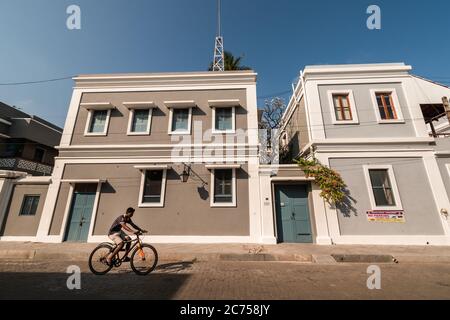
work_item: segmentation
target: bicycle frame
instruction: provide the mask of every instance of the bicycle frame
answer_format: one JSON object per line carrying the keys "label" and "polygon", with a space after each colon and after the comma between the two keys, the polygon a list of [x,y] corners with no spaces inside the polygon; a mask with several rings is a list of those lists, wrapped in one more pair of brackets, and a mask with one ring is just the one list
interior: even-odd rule
{"label": "bicycle frame", "polygon": [[[126,251],[122,258],[119,257],[119,251],[116,255],[118,259],[117,260],[122,263],[125,258],[126,257],[127,257],[129,253],[133,251],[133,249],[137,246],[139,250],[141,248],[142,242],[139,236],[139,234],[137,234],[135,239],[132,239],[128,241],[124,241],[124,245],[125,247],[127,243],[132,243],[129,250],[126,250]],[[117,244],[115,244],[114,249],[117,248]]]}

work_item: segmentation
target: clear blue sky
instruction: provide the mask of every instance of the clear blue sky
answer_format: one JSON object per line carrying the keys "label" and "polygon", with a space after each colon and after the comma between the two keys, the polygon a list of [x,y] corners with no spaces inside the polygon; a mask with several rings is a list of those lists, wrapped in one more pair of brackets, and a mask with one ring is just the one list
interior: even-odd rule
{"label": "clear blue sky", "polygon": [[[0,0],[0,84],[56,78],[85,73],[205,71],[211,61],[216,29],[215,0]],[[289,90],[291,83],[305,65],[322,64],[392,62],[405,62],[412,65],[416,74],[450,83],[450,2],[446,0],[408,1],[403,0],[377,1],[354,0],[336,1],[317,0],[313,1],[293,0],[223,0],[223,31],[226,49],[237,55],[245,54],[244,63],[258,71],[258,95],[261,97]],[[0,101],[21,107],[25,111],[42,117],[63,127],[72,89],[72,80],[65,81],[19,86],[0,86]],[[366,8],[373,3],[382,8],[382,31],[371,31],[366,28]],[[80,5],[82,14],[82,30],[71,31],[66,28],[66,8],[72,4]]]}

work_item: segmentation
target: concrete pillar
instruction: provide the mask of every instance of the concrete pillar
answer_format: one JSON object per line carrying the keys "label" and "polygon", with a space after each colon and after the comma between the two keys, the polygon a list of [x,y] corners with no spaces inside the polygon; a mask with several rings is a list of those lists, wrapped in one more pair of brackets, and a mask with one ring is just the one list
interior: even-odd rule
{"label": "concrete pillar", "polygon": [[272,191],[271,174],[272,170],[260,170],[259,176],[260,178],[259,184],[260,186],[260,199],[259,199],[261,207],[261,222],[262,226],[261,230],[262,236],[262,243],[267,244],[276,244],[277,242],[275,231],[275,222],[274,207],[272,195]]}

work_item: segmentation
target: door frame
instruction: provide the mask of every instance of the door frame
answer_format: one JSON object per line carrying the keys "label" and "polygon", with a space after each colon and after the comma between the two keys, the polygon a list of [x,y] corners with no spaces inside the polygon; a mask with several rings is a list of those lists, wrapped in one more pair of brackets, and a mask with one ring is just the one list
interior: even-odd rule
{"label": "door frame", "polygon": [[107,180],[63,180],[60,182],[68,182],[70,186],[69,187],[69,191],[65,208],[63,220],[59,237],[59,242],[64,242],[65,236],[66,236],[70,213],[74,196],[76,184],[97,184],[96,193],[91,218],[88,234],[87,243],[92,242],[93,232],[97,214],[101,188],[103,184]]}
{"label": "door frame", "polygon": [[276,198],[276,186],[289,186],[302,185],[306,186],[306,190],[308,195],[308,209],[309,219],[311,227],[312,242],[303,244],[316,244],[316,228],[314,216],[314,209],[312,195],[312,186],[310,181],[272,181],[272,187],[271,185],[272,193],[272,198],[274,226],[274,231],[277,244],[284,243],[279,241],[278,230],[278,218]]}

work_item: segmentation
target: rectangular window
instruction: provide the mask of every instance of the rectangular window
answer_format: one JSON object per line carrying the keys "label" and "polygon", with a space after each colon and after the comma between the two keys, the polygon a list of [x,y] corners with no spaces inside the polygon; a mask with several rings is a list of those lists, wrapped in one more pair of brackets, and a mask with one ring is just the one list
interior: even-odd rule
{"label": "rectangular window", "polygon": [[380,115],[381,120],[396,120],[398,119],[392,97],[392,93],[376,93],[376,99]]}
{"label": "rectangular window", "polygon": [[95,111],[90,111],[92,112],[91,121],[88,132],[91,133],[101,133],[105,132],[105,129],[107,121],[108,114],[108,110],[93,110]]}
{"label": "rectangular window", "polygon": [[172,118],[171,131],[176,133],[177,132],[187,132],[189,131],[189,127],[190,109],[173,109],[171,110],[172,114]]}
{"label": "rectangular window", "polygon": [[233,169],[216,169],[214,172],[214,203],[223,204],[233,204]]}
{"label": "rectangular window", "polygon": [[148,131],[149,119],[150,114],[150,110],[134,110],[133,113],[133,117],[131,127],[131,132],[136,133],[144,133]]}
{"label": "rectangular window", "polygon": [[37,147],[36,147],[33,160],[37,162],[38,162],[42,163],[44,159],[45,151],[44,149]]}
{"label": "rectangular window", "polygon": [[36,214],[38,205],[39,204],[40,196],[38,195],[25,195],[22,204],[19,215],[24,216],[33,216]]}
{"label": "rectangular window", "polygon": [[215,108],[215,130],[220,131],[232,131],[233,129],[233,115],[234,111],[233,108]]}
{"label": "rectangular window", "polygon": [[147,170],[145,173],[145,179],[143,191],[142,202],[144,204],[157,204],[161,203],[162,192],[163,184],[163,176],[164,170]]}
{"label": "rectangular window", "polygon": [[335,112],[336,120],[339,121],[349,121],[353,120],[353,116],[352,114],[349,96],[348,94],[333,94],[333,100]]}
{"label": "rectangular window", "polygon": [[369,173],[372,189],[373,194],[376,206],[379,207],[396,207],[396,202],[394,194],[392,185],[390,180],[389,173],[388,169],[369,169]]}

